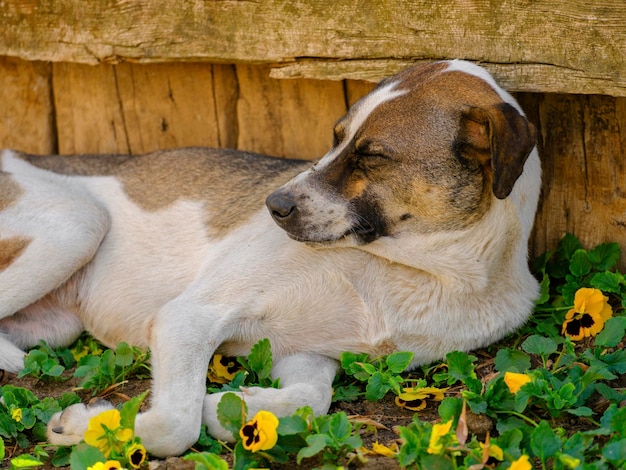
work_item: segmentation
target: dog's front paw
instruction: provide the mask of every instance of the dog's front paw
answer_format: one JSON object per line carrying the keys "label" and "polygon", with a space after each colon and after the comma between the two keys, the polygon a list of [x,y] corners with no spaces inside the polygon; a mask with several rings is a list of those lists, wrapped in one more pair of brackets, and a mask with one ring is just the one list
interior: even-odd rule
{"label": "dog's front paw", "polygon": [[49,443],[57,445],[72,445],[76,444],[82,440],[90,419],[104,411],[114,408],[111,403],[102,399],[98,399],[86,405],[81,403],[72,405],[64,410],[53,415],[48,423],[47,430],[47,437]]}

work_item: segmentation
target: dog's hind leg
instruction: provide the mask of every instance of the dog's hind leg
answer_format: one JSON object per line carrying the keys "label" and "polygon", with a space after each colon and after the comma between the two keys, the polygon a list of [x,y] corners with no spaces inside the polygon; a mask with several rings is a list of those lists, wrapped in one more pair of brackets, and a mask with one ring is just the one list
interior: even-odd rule
{"label": "dog's hind leg", "polygon": [[[16,344],[17,338],[13,338],[10,322],[1,320],[26,308],[60,286],[92,258],[109,227],[110,222],[107,212],[84,190],[74,182],[63,177],[38,170],[29,174],[0,172],[0,370],[17,371],[23,367],[23,354]],[[33,345],[39,340],[34,332],[31,338],[22,331],[19,342],[22,347]]]}
{"label": "dog's hind leg", "polygon": [[[338,368],[338,362],[325,356],[305,354],[300,353],[281,358],[276,361],[272,370],[273,379],[280,378],[280,389],[255,387],[244,388],[237,394],[246,402],[249,418],[261,410],[270,411],[279,417],[288,416],[292,414],[299,408],[310,405],[315,415],[322,415],[327,413],[331,403],[332,395],[332,384]],[[205,396],[203,411],[203,421],[208,427],[210,434],[218,439],[233,442],[233,434],[221,426],[217,417],[217,406],[225,393],[217,393]]]}

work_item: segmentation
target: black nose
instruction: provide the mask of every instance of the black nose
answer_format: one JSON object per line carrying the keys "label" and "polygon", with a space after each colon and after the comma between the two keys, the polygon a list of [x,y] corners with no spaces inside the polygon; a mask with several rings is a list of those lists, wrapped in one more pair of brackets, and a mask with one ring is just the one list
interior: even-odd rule
{"label": "black nose", "polygon": [[293,197],[293,196],[288,193],[277,191],[268,196],[266,200],[266,205],[275,221],[280,225],[282,225],[288,221],[297,211],[297,206]]}

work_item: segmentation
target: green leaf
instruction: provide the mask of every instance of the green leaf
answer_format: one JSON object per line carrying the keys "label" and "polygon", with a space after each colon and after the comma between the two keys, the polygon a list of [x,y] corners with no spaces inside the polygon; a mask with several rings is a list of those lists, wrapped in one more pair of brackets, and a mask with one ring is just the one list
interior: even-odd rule
{"label": "green leaf", "polygon": [[426,455],[420,459],[420,468],[436,470],[454,470],[456,467],[450,459],[449,457],[442,455]]}
{"label": "green leaf", "polygon": [[[448,375],[449,377],[458,381],[462,381],[469,377],[476,378],[473,363],[477,358],[466,353],[458,351],[454,351],[446,354],[446,362],[448,366]],[[455,383],[449,379],[448,384]]]}
{"label": "green leaf", "polygon": [[603,362],[610,372],[615,373],[622,374],[626,373],[626,350],[620,349],[612,353],[607,354],[601,357]]}
{"label": "green leaf", "polygon": [[221,399],[218,405],[217,412],[218,420],[223,427],[233,433],[233,437],[237,437],[243,424],[242,419],[243,415],[247,414],[247,406],[241,399],[239,396],[233,393],[226,393]]}
{"label": "green leaf", "polygon": [[532,433],[530,445],[534,455],[540,458],[543,463],[546,463],[547,459],[556,455],[561,450],[562,444],[560,439],[551,428],[549,422],[542,420]]}
{"label": "green leaf", "polygon": [[5,457],[5,448],[4,441],[1,437],[0,439],[0,463]]}
{"label": "green leaf", "polygon": [[541,305],[549,301],[550,297],[550,278],[547,274],[543,274],[542,280],[540,284],[540,293],[539,297],[535,300],[535,305]]}
{"label": "green leaf", "polygon": [[566,235],[562,238],[557,247],[556,253],[559,258],[570,260],[572,256],[575,251],[581,248],[580,241],[574,235],[570,233],[566,233]]}
{"label": "green leaf", "polygon": [[502,348],[497,353],[494,362],[496,370],[500,372],[506,372],[506,371],[522,373],[530,369],[531,365],[530,356],[524,352],[516,349]]}
{"label": "green leaf", "polygon": [[51,361],[46,363],[44,369],[43,367],[44,372],[44,376],[45,375],[49,377],[57,377],[61,376],[65,369],[64,367],[56,362],[56,360],[52,361],[51,359]]}
{"label": "green leaf", "polygon": [[332,402],[339,402],[343,401],[347,402],[356,401],[362,394],[362,389],[354,384],[350,384],[346,385],[335,385],[333,388]]}
{"label": "green leaf", "polygon": [[145,399],[149,391],[148,390],[137,396],[136,396],[125,402],[122,406],[120,410],[121,422],[121,426],[128,429],[134,430],[135,418],[139,411],[141,405]]}
{"label": "green leaf", "polygon": [[602,331],[596,336],[594,344],[597,346],[606,347],[614,347],[621,342],[626,332],[626,317],[612,317],[606,322]]}
{"label": "green leaf", "polygon": [[270,376],[272,368],[272,353],[269,339],[265,338],[255,344],[252,348],[248,356],[248,363],[252,372],[256,373],[259,379],[264,379]]}
{"label": "green leaf", "polygon": [[594,274],[590,281],[590,286],[600,290],[606,293],[614,293],[619,294],[621,290],[621,285],[625,282],[623,274],[606,271]]}
{"label": "green leaf", "polygon": [[406,370],[406,369],[410,364],[414,357],[414,353],[410,352],[396,352],[391,354],[387,357],[385,361],[387,366],[391,372],[398,374]]}
{"label": "green leaf", "polygon": [[195,470],[228,470],[229,468],[228,463],[219,456],[213,453],[205,452],[200,453],[192,453],[184,456],[182,459],[196,462]]}
{"label": "green leaf", "polygon": [[587,407],[583,406],[580,407],[566,410],[569,413],[576,416],[583,417],[588,417],[593,416],[593,410]]}
{"label": "green leaf", "polygon": [[354,363],[363,362],[367,362],[369,357],[366,353],[357,354],[350,352],[344,352],[340,354],[340,359],[341,365],[343,370],[350,375],[353,375],[352,368]]}
{"label": "green leaf", "polygon": [[620,257],[620,245],[614,242],[601,244],[589,251],[589,258],[594,268],[598,271],[604,271],[612,268],[618,261]]}
{"label": "green leaf", "polygon": [[84,470],[98,462],[104,462],[107,460],[104,454],[97,448],[90,446],[83,442],[74,447],[70,456],[70,465],[72,470]]}
{"label": "green leaf", "polygon": [[623,468],[622,466],[626,460],[626,439],[622,439],[609,443],[604,446],[602,450],[602,456],[619,468]]}
{"label": "green leaf", "polygon": [[293,416],[288,416],[279,418],[279,425],[277,430],[278,434],[282,436],[289,435],[297,434],[306,432],[308,428],[306,421],[300,416],[296,415],[291,415]]}
{"label": "green leaf", "polygon": [[576,276],[581,277],[586,275],[590,272],[592,267],[588,252],[582,249],[577,249],[573,254],[570,260],[569,268],[571,273]]}
{"label": "green leaf", "polygon": [[545,358],[551,354],[557,351],[558,347],[557,343],[553,339],[537,335],[531,335],[523,342],[521,346],[523,350],[530,354],[535,354]]}
{"label": "green leaf", "polygon": [[331,439],[328,435],[322,434],[316,434],[314,435],[309,435],[306,439],[308,446],[303,448],[298,452],[297,457],[297,462],[299,466],[303,458],[309,458],[317,454],[321,451],[328,446],[332,445]]}
{"label": "green leaf", "polygon": [[341,442],[348,438],[351,435],[352,427],[349,421],[345,412],[339,412],[332,415],[329,422],[329,434],[336,440]]}
{"label": "green leaf", "polygon": [[398,461],[402,468],[407,467],[415,462],[422,447],[420,436],[416,431],[407,427],[400,427],[400,437],[404,442],[401,447],[398,456]]}
{"label": "green leaf", "polygon": [[44,465],[41,461],[33,456],[28,454],[23,454],[11,459],[11,464],[13,468],[18,469],[25,468],[29,468]]}
{"label": "green leaf", "polygon": [[463,400],[459,398],[453,397],[447,397],[443,399],[438,408],[438,412],[444,423],[459,416],[461,412],[463,404]]}
{"label": "green leaf", "polygon": [[62,467],[69,466],[70,462],[70,457],[72,450],[72,448],[68,446],[59,446],[56,450],[51,460],[52,465],[55,467]]}
{"label": "green leaf", "polygon": [[120,342],[117,346],[115,353],[115,357],[116,365],[120,367],[129,367],[133,363],[134,357],[134,353],[132,348],[128,344],[124,342]]}
{"label": "green leaf", "polygon": [[382,399],[391,388],[387,382],[384,375],[379,372],[375,372],[369,379],[366,388],[366,392],[365,396],[367,400],[372,401],[376,401]]}

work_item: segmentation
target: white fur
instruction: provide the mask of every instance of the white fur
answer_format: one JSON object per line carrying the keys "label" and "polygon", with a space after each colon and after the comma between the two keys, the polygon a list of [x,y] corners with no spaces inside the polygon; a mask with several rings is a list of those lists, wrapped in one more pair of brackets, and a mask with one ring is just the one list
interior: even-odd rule
{"label": "white fur", "polygon": [[[452,349],[468,350],[490,343],[520,325],[528,316],[538,287],[527,268],[526,251],[539,191],[541,166],[534,150],[509,199],[495,200],[484,217],[464,230],[416,236],[408,232],[357,247],[345,241],[346,247],[318,250],[290,239],[263,209],[222,237],[211,238],[205,228],[205,201],[180,201],[159,210],[147,211],[131,200],[115,177],[68,177],[37,169],[6,151],[0,158],[1,170],[12,173],[23,192],[20,199],[0,213],[0,239],[17,235],[33,239],[24,254],[0,275],[0,360],[0,367],[16,371],[21,365],[21,354],[15,344],[35,343],[47,302],[38,298],[67,281],[90,258],[90,263],[60,292],[62,305],[80,299],[80,308],[53,312],[53,319],[73,318],[108,345],[115,346],[119,340],[152,348],[153,383],[150,409],[137,417],[136,430],[149,452],[161,456],[181,453],[196,441],[202,420],[208,424],[211,433],[225,440],[230,437],[215,418],[219,395],[205,395],[206,367],[213,353],[246,354],[259,338],[269,337],[275,360],[273,375],[281,378],[281,390],[252,388],[240,391],[251,412],[266,408],[283,416],[308,403],[318,414],[328,411],[338,356],[345,351],[361,351],[376,356],[403,349],[415,353],[414,365],[439,359]],[[53,418],[49,431],[50,441],[65,444],[79,439],[91,414],[78,405],[75,410]],[[382,103],[401,95],[392,81],[361,101],[348,117],[346,141],[350,141],[374,109]],[[487,80],[507,102],[514,103],[486,74],[468,64],[453,62],[448,70],[461,69]],[[317,204],[333,208],[333,201],[316,192]],[[339,147],[320,160],[322,166],[339,154]],[[19,332],[10,316],[17,311],[23,326]],[[68,338],[76,333],[76,323],[66,321]],[[339,235],[345,227],[334,228]]]}

